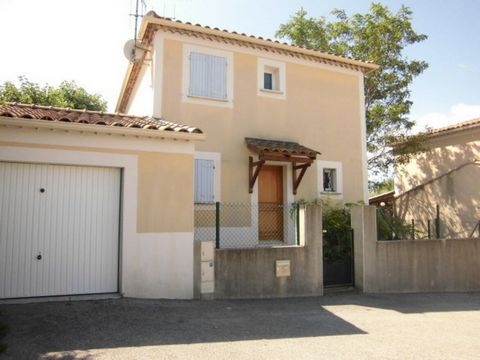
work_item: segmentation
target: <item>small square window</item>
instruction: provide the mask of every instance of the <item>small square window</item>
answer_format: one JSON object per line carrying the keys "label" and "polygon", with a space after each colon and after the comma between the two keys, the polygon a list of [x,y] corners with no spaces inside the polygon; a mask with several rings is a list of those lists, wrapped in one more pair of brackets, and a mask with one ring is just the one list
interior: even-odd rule
{"label": "small square window", "polygon": [[264,89],[272,90],[273,88],[273,75],[274,74],[265,72],[264,75]]}
{"label": "small square window", "polygon": [[257,66],[257,78],[258,88],[257,95],[262,96],[280,99],[286,99],[286,78],[285,74],[286,68],[286,64],[268,59],[258,59]]}
{"label": "small square window", "polygon": [[323,191],[328,192],[336,192],[337,188],[336,179],[336,169],[326,168],[324,169],[323,170]]}

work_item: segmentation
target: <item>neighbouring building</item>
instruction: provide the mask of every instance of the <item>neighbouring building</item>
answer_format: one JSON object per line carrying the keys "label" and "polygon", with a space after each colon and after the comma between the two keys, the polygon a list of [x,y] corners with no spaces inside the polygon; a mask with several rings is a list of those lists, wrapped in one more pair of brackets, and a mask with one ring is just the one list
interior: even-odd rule
{"label": "neighbouring building", "polygon": [[470,237],[473,233],[478,234],[477,226],[480,219],[480,191],[477,185],[477,180],[480,176],[480,118],[432,130],[426,133],[427,145],[427,150],[413,157],[408,163],[397,166],[395,180],[395,206],[397,214],[402,218],[408,221],[415,220],[416,229],[422,232],[425,237],[428,233],[428,221],[430,220],[430,233],[433,234],[437,216],[437,204],[440,221],[440,236],[453,238]]}

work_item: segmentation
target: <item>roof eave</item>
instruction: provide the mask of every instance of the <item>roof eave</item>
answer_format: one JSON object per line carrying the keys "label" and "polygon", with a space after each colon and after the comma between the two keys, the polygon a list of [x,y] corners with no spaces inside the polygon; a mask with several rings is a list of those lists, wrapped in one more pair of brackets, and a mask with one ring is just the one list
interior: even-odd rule
{"label": "roof eave", "polygon": [[0,116],[0,125],[4,126],[22,128],[38,128],[80,132],[95,133],[112,134],[137,137],[166,139],[191,141],[201,141],[206,139],[206,135],[202,133],[190,133],[182,132],[133,128],[119,127],[100,125],[65,122],[43,120],[16,118]]}
{"label": "roof eave", "polygon": [[156,24],[166,27],[170,27],[187,30],[213,35],[221,36],[232,39],[245,42],[249,42],[264,46],[276,48],[284,50],[327,59],[368,69],[366,73],[378,69],[380,66],[376,64],[360,61],[318,51],[275,42],[248,36],[246,41],[246,35],[208,28],[159,18],[150,15],[144,17],[145,28],[149,24]]}
{"label": "roof eave", "polygon": [[[142,76],[139,76],[135,81],[134,87],[135,89],[128,97],[126,106],[122,110],[121,107],[122,103],[125,96],[125,91],[129,81],[133,67],[133,63],[129,62],[127,68],[127,69],[121,88],[119,96],[117,102],[115,110],[117,112],[122,112],[127,113],[130,107],[134,97],[135,93],[139,86]],[[138,39],[143,39],[147,28],[148,22],[144,20],[141,24],[139,31],[139,35]],[[147,64],[142,64],[142,68],[144,66],[143,75],[145,70],[148,66]]]}
{"label": "roof eave", "polygon": [[[422,132],[417,134],[412,136],[424,135],[428,140],[455,135],[462,132],[471,130],[480,129],[480,122],[479,124],[471,125],[471,126],[455,128],[451,129],[431,132]],[[389,146],[393,148],[400,146],[408,140],[408,138],[403,141],[392,143]]]}

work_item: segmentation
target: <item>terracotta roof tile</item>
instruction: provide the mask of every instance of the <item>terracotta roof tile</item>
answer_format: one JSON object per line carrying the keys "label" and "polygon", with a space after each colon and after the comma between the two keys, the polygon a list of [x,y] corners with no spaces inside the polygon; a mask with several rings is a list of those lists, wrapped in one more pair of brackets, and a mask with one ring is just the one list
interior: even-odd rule
{"label": "terracotta roof tile", "polygon": [[287,141],[274,140],[254,138],[250,138],[246,137],[245,140],[249,148],[254,151],[258,153],[269,152],[274,152],[285,155],[302,155],[307,156],[312,158],[316,158],[317,154],[322,154],[315,150],[306,147],[295,142]]}
{"label": "terracotta roof tile", "polygon": [[0,116],[7,117],[39,120],[52,121],[58,121],[82,124],[105,126],[114,126],[130,128],[136,128],[160,131],[169,131],[187,133],[196,133],[200,134],[203,132],[198,128],[167,121],[161,118],[157,118],[146,116],[136,116],[117,113],[111,113],[56,107],[14,103],[9,103],[0,107]]}
{"label": "terracotta roof tile", "polygon": [[316,51],[320,56],[323,54],[330,55],[350,60],[354,60],[364,64],[373,65],[374,63],[370,61],[358,60],[351,57],[345,56],[341,56],[331,53],[322,51],[318,51],[313,49],[290,44],[286,42],[280,42],[277,40],[273,40],[269,38],[264,38],[260,36],[248,35],[244,33],[240,33],[236,31],[231,31],[224,29],[222,30],[217,27],[211,27],[207,25],[195,24],[188,22],[183,22],[179,20],[174,20],[168,17],[164,17],[157,14],[153,11],[149,11],[144,17],[151,17],[180,24],[189,25],[205,29],[214,30],[219,32],[223,32],[236,35],[240,35],[247,38],[251,38],[260,40],[271,43],[275,43],[284,45],[288,46],[292,48],[308,50]]}
{"label": "terracotta roof tile", "polygon": [[461,122],[451,125],[434,129],[430,130],[425,133],[425,135],[429,136],[433,136],[442,134],[447,133],[453,131],[466,129],[475,127],[480,126],[480,118],[470,120]]}
{"label": "terracotta roof tile", "polygon": [[[173,23],[183,24],[188,25],[195,26],[200,28],[218,31],[236,35],[240,35],[249,38],[261,40],[272,43],[286,45],[292,48],[308,50],[313,50],[308,48],[290,44],[286,42],[281,42],[277,40],[267,39],[263,38],[262,36],[248,35],[244,33],[240,33],[237,31],[231,31],[224,29],[222,30],[216,27],[212,28],[211,26],[198,24],[193,24],[187,21],[185,22],[178,20],[174,20],[171,18],[158,15],[155,11],[149,11],[144,17],[151,17],[167,21],[171,21]],[[331,53],[323,51],[317,51],[319,55],[324,54],[332,55],[341,58],[358,61],[365,64],[373,64],[373,62],[369,61],[358,60],[348,56],[341,56]]]}

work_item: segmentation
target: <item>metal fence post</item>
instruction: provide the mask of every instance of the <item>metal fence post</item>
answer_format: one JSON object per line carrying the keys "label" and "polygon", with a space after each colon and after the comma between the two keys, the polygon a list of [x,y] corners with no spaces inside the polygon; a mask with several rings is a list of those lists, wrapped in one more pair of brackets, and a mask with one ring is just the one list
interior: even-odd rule
{"label": "metal fence post", "polygon": [[435,221],[436,233],[436,238],[439,239],[440,237],[440,208],[438,204],[436,206],[436,217]]}
{"label": "metal fence post", "polygon": [[215,205],[215,222],[216,230],[215,237],[216,245],[216,249],[219,249],[220,247],[220,202],[216,202]]}
{"label": "metal fence post", "polygon": [[412,226],[412,230],[411,237],[412,235],[412,240],[415,240],[415,222],[413,218],[411,221]]}
{"label": "metal fence post", "polygon": [[428,239],[432,238],[431,237],[431,221],[429,218],[427,221],[428,235]]}
{"label": "metal fence post", "polygon": [[296,230],[297,246],[301,245],[300,244],[300,204],[298,203],[296,203],[296,225],[297,223]]}

